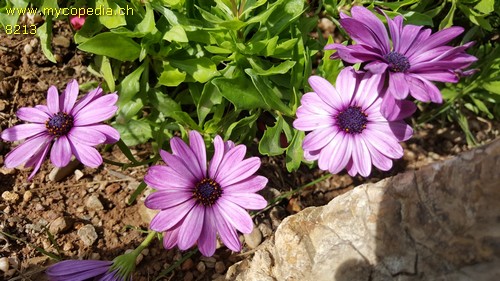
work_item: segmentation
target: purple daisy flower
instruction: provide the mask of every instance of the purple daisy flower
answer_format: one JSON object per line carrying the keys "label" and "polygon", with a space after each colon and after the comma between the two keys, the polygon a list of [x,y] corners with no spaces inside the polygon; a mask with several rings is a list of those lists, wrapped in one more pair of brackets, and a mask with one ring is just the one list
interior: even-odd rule
{"label": "purple daisy flower", "polygon": [[472,64],[477,58],[464,52],[473,42],[456,47],[445,45],[464,31],[463,27],[451,27],[432,34],[431,30],[414,25],[403,25],[403,16],[396,16],[393,20],[380,10],[385,16],[387,20],[392,41],[392,45],[385,26],[372,12],[361,6],[354,6],[351,10],[352,18],[342,13],[340,22],[342,26],[357,44],[346,46],[339,44],[332,44],[325,46],[326,50],[338,50],[331,57],[332,59],[339,58],[350,63],[365,63],[364,69],[377,74],[386,73],[389,79],[387,93],[383,96],[382,112],[388,119],[392,120],[409,117],[399,113],[402,109],[411,115],[411,108],[415,109],[414,105],[399,100],[405,99],[410,93],[415,99],[425,102],[442,103],[442,97],[440,91],[431,81],[457,83],[459,78],[456,73]]}
{"label": "purple daisy flower", "polygon": [[122,281],[131,280],[131,277],[119,275],[119,269],[112,269],[113,261],[89,260],[66,260],[57,263],[49,267],[45,272],[50,281],[83,281],[87,280],[104,281]]}
{"label": "purple daisy flower", "polygon": [[161,165],[152,166],[145,177],[144,182],[158,190],[148,196],[144,204],[149,208],[161,210],[150,222],[150,228],[159,232],[164,232],[164,247],[170,249],[176,245],[182,250],[188,249],[197,242],[200,252],[206,256],[212,256],[216,248],[216,234],[218,233],[223,243],[233,251],[241,251],[241,245],[237,232],[250,233],[253,228],[253,221],[245,209],[258,210],[266,207],[267,202],[261,195],[254,193],[264,188],[268,180],[264,176],[253,175],[260,168],[260,159],[256,157],[244,159],[246,148],[243,144],[235,146],[233,142],[224,142],[220,136],[216,136],[214,140],[214,154],[207,168],[205,144],[202,137],[197,131],[190,131],[189,136],[189,146],[179,138],[173,137],[170,142],[173,154],[161,150],[160,154],[167,166]]}
{"label": "purple daisy flower", "polygon": [[380,95],[383,83],[382,75],[355,71],[352,67],[347,67],[341,71],[337,79],[335,87],[322,77],[316,76],[310,77],[308,81],[314,91],[304,94],[301,100],[301,105],[297,110],[297,118],[292,125],[297,129],[304,131],[313,131],[304,137],[303,146],[305,159],[311,161],[318,160],[318,165],[320,169],[329,171],[334,174],[339,172],[345,167],[351,176],[358,174],[366,177],[371,173],[371,163],[381,170],[388,171],[392,166],[392,159],[397,159],[403,157],[403,149],[399,143],[410,138],[412,134],[412,128],[402,121],[389,121],[380,113],[381,100]]}
{"label": "purple daisy flower", "polygon": [[63,167],[68,164],[73,154],[84,165],[95,168],[102,164],[102,157],[94,146],[103,143],[115,143],[120,137],[119,132],[110,126],[100,123],[114,115],[117,109],[116,103],[118,96],[114,93],[102,96],[102,89],[99,87],[91,91],[77,102],[77,98],[79,91],[79,86],[76,80],[71,80],[60,97],[55,86],[49,88],[47,98],[47,105],[38,105],[33,108],[27,107],[20,108],[16,114],[18,118],[31,123],[18,125],[3,131],[0,137],[6,141],[16,141],[26,139],[23,143],[6,155],[5,166],[9,168],[16,167],[24,163],[24,167],[35,167],[28,179],[29,181],[39,169],[50,148],[50,160],[56,167]]}

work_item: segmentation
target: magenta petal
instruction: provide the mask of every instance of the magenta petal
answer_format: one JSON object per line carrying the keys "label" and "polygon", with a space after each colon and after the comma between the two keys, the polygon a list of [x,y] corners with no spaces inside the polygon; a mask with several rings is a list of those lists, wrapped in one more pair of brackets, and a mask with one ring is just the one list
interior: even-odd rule
{"label": "magenta petal", "polygon": [[79,145],[77,146],[70,141],[71,149],[76,158],[84,165],[92,168],[96,168],[102,164],[102,158],[98,151],[93,147],[83,145]]}
{"label": "magenta petal", "polygon": [[400,72],[390,72],[389,77],[389,85],[388,92],[392,95],[397,99],[404,99],[408,96],[409,92],[409,88],[408,83],[405,78],[405,74]]}
{"label": "magenta petal", "polygon": [[67,137],[66,136],[62,136],[58,138],[57,138],[52,147],[50,158],[52,163],[57,167],[64,167],[69,163],[71,159],[72,153],[71,147]]}
{"label": "magenta petal", "polygon": [[388,157],[393,159],[397,159],[403,157],[403,150],[401,146],[395,138],[394,138],[392,133],[387,134],[382,131],[386,130],[390,130],[390,128],[382,126],[384,125],[372,126],[375,124],[369,124],[365,130],[367,134],[366,139],[370,141],[373,146],[377,147],[378,151],[379,151]]}
{"label": "magenta petal", "polygon": [[48,88],[47,101],[48,110],[53,114],[57,114],[59,111],[59,97],[57,89],[55,86],[52,86]]}
{"label": "magenta petal", "polygon": [[372,29],[364,23],[358,20],[350,18],[342,19],[341,18],[340,22],[342,26],[351,37],[358,43],[375,47],[379,48],[382,52],[387,53],[389,49],[386,49],[386,45],[390,42],[382,42],[380,38],[376,35]]}
{"label": "magenta petal", "polygon": [[388,64],[384,62],[377,61],[373,61],[364,66],[364,69],[371,72],[372,73],[377,74],[381,74],[385,72],[388,66]]}
{"label": "magenta petal", "polygon": [[109,144],[117,142],[120,139],[120,135],[118,131],[114,128],[108,125],[102,124],[100,125],[96,125],[86,126],[86,128],[91,128],[100,132],[105,135],[106,139],[103,144]]}
{"label": "magenta petal", "polygon": [[193,198],[192,192],[174,190],[172,191],[160,191],[151,193],[146,199],[144,203],[147,208],[152,209],[159,209],[163,210],[171,208],[176,206],[189,200]]}
{"label": "magenta petal", "polygon": [[164,232],[163,237],[163,245],[165,249],[170,249],[177,245],[179,234],[180,227],[178,227]]}
{"label": "magenta petal", "polygon": [[104,121],[114,116],[118,108],[115,106],[99,107],[99,103],[95,106],[90,106],[90,105],[74,115],[74,126],[83,126],[100,122]]}
{"label": "magenta petal", "polygon": [[[412,101],[402,100],[395,100],[393,96],[389,94],[385,94],[382,101],[381,110],[382,114],[387,120],[391,121],[395,120],[399,120],[407,118],[413,114],[416,110],[416,105]],[[413,91],[415,88],[409,88]]]}
{"label": "magenta petal", "polygon": [[342,99],[341,93],[339,93],[331,83],[327,80],[319,76],[312,76],[307,80],[313,89],[324,102],[333,108],[340,110],[344,103]]}
{"label": "magenta petal", "polygon": [[46,157],[50,147],[50,145],[45,145],[47,146],[43,147],[28,160],[25,165],[27,167],[33,167],[33,171],[32,172],[29,176],[27,180],[30,181],[35,175],[40,168],[42,164]]}
{"label": "magenta petal", "polygon": [[201,253],[205,256],[210,257],[215,253],[217,241],[216,237],[217,229],[214,222],[215,216],[214,212],[213,212],[212,208],[205,208],[205,218],[203,224],[203,228],[200,236],[198,240],[198,246]]}
{"label": "magenta petal", "polygon": [[365,143],[367,147],[370,152],[371,158],[374,166],[383,171],[387,171],[391,169],[393,164],[392,160],[387,157],[378,151],[378,149],[368,141],[365,138]]}
{"label": "magenta petal", "polygon": [[380,98],[380,94],[382,90],[385,80],[385,75],[374,74],[370,73],[366,73],[358,79],[360,80],[357,92],[353,99],[352,103],[358,106],[360,106],[365,110],[371,107],[374,102]]}
{"label": "magenta petal", "polygon": [[373,31],[372,33],[374,34],[378,44],[382,47],[385,52],[389,52],[390,48],[390,44],[388,34],[386,29],[383,23],[370,11],[362,6],[353,6],[351,10],[352,17],[360,22],[365,24]]}
{"label": "magenta petal", "polygon": [[220,237],[223,243],[230,249],[237,252],[241,251],[241,244],[237,233],[233,226],[230,225],[223,214],[220,213],[218,209],[213,209],[213,211],[215,218],[214,220]]}
{"label": "magenta petal", "polygon": [[189,248],[194,245],[194,244],[198,239],[201,233],[204,223],[205,207],[199,204],[194,206],[192,210],[187,214],[180,228],[179,232],[178,245],[179,249],[185,250]]}
{"label": "magenta petal", "polygon": [[94,100],[102,96],[102,88],[98,87],[97,88],[91,91],[78,101],[74,106],[71,112],[72,115],[74,116],[88,104]]}
{"label": "magenta petal", "polygon": [[205,143],[201,135],[196,131],[192,130],[189,134],[189,138],[190,146],[193,151],[201,170],[201,174],[204,178],[207,174],[207,161],[206,154]]}
{"label": "magenta petal", "polygon": [[339,134],[330,145],[332,149],[331,155],[335,155],[335,157],[331,157],[330,161],[328,163],[328,169],[332,174],[336,174],[345,168],[352,156],[352,151],[353,147],[351,137],[347,135],[343,134]]}
{"label": "magenta petal", "polygon": [[231,149],[224,155],[218,168],[213,174],[210,174],[210,178],[214,179],[215,180],[221,184],[219,180],[221,177],[225,177],[226,174],[227,176],[227,171],[231,169],[235,164],[240,163],[243,159],[245,155],[246,151],[246,146],[242,145],[239,145]]}
{"label": "magenta petal", "polygon": [[236,193],[232,192],[224,195],[224,198],[236,204],[245,209],[250,210],[259,210],[264,209],[267,205],[268,202],[261,195],[254,193],[250,193],[246,192],[242,193]]}
{"label": "magenta petal", "polygon": [[458,75],[453,71],[449,70],[445,70],[443,71],[429,71],[421,73],[418,73],[419,76],[431,81],[446,82],[453,83],[457,83],[459,79]]}
{"label": "magenta petal", "polygon": [[26,141],[18,146],[13,150],[7,154],[4,163],[7,168],[13,168],[18,166],[26,162],[34,155],[41,150],[43,146],[47,146],[53,138],[47,134],[42,134],[26,140]]}
{"label": "magenta petal", "polygon": [[89,260],[67,260],[56,263],[45,270],[45,272],[50,280],[60,281],[65,280],[65,281],[72,280],[87,280],[105,273],[108,271],[113,262],[109,261]]}
{"label": "magenta petal", "polygon": [[10,128],[5,129],[1,134],[1,138],[6,141],[14,141],[21,140],[34,136],[43,132],[47,131],[47,130],[44,125],[40,124],[21,124]]}
{"label": "magenta petal", "polygon": [[193,207],[196,203],[193,199],[184,203],[176,206],[172,208],[160,211],[150,222],[150,229],[161,232],[162,231],[169,230],[173,227],[180,221],[184,219],[187,214]]}
{"label": "magenta petal", "polygon": [[60,98],[59,103],[60,101],[60,107],[61,111],[66,113],[70,113],[73,107],[78,96],[79,91],[79,87],[78,82],[74,79],[68,83],[66,88],[61,95]]}
{"label": "magenta petal", "polygon": [[365,143],[363,139],[359,136],[355,136],[354,138],[353,155],[352,160],[353,158],[354,165],[356,165],[359,172],[361,176],[366,177],[371,173],[371,156]]}
{"label": "magenta petal", "polygon": [[316,150],[321,149],[330,143],[332,139],[336,136],[339,131],[336,127],[332,126],[330,127],[325,128],[318,130],[316,130],[306,135],[303,141],[302,145],[304,150]]}
{"label": "magenta petal", "polygon": [[196,183],[197,182],[201,180],[200,178],[195,176],[191,171],[179,157],[175,155],[173,155],[161,149],[160,154],[165,163],[174,170],[180,175],[184,177],[190,182]]}
{"label": "magenta petal", "polygon": [[190,179],[186,178],[184,175],[180,174],[175,170],[171,167],[167,166],[156,165],[149,168],[147,173],[144,178],[144,180],[148,185],[157,189],[166,190],[170,189],[181,190],[191,190],[195,186],[196,182],[192,178]]}
{"label": "magenta petal", "polygon": [[196,178],[201,179],[207,175],[202,172],[202,167],[200,167],[200,163],[197,157],[191,148],[180,138],[175,137],[170,140],[171,147],[174,155],[183,162],[185,167],[190,170],[191,174],[193,174]]}
{"label": "magenta petal", "polygon": [[209,176],[210,178],[214,178],[217,173],[219,167],[223,158],[225,150],[224,147],[224,143],[222,139],[218,134],[214,139],[213,144],[214,142],[214,154],[209,164],[208,171]]}
{"label": "magenta petal", "polygon": [[415,42],[419,35],[422,28],[422,26],[410,25],[405,25],[402,30],[401,36],[399,44],[399,49],[395,51],[399,53],[401,53],[399,54],[408,55],[406,53]]}
{"label": "magenta petal", "polygon": [[450,41],[459,35],[464,31],[464,28],[456,26],[452,26],[454,27],[447,28],[437,32],[433,34],[426,40],[422,46],[418,51],[418,53],[422,53],[435,47],[447,44]]}
{"label": "magenta petal", "polygon": [[68,137],[71,139],[72,143],[76,146],[83,145],[90,146],[94,146],[102,143],[106,140],[106,136],[99,131],[86,127],[73,127],[69,133],[68,132]]}
{"label": "magenta petal", "polygon": [[262,190],[266,185],[268,183],[268,179],[266,177],[260,176],[254,176],[256,175],[249,177],[247,180],[243,181],[230,185],[226,186],[223,188],[224,192],[249,192],[247,193],[256,192]]}
{"label": "magenta petal", "polygon": [[16,114],[18,118],[24,121],[38,123],[42,123],[44,124],[50,117],[51,116],[44,111],[43,111],[38,108],[22,107],[17,110]]}
{"label": "magenta petal", "polygon": [[251,218],[247,212],[242,208],[231,201],[227,200],[223,197],[219,198],[214,207],[215,211],[217,211],[224,216],[225,220],[226,220],[234,227],[239,231],[243,233],[250,233],[253,228],[253,223]]}
{"label": "magenta petal", "polygon": [[233,164],[222,172],[218,174],[217,178],[215,179],[222,187],[236,183],[246,179],[254,174],[259,168],[261,163],[260,158],[256,157],[252,157],[242,161],[238,163],[231,163]]}

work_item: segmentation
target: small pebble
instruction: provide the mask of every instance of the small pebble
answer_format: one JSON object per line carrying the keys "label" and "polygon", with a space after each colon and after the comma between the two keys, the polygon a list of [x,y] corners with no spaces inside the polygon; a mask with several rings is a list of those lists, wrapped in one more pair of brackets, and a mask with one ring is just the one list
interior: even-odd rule
{"label": "small pebble", "polygon": [[0,270],[4,272],[5,274],[9,269],[9,262],[7,257],[4,257],[0,258]]}
{"label": "small pebble", "polygon": [[77,169],[74,172],[76,182],[77,181],[78,181],[84,176],[83,172]]}
{"label": "small pebble", "polygon": [[5,109],[6,105],[6,103],[4,101],[0,100],[0,112],[1,112]]}
{"label": "small pebble", "polygon": [[187,272],[184,276],[184,279],[182,280],[186,281],[190,281],[194,280],[194,276],[193,275],[191,272]]}
{"label": "small pebble", "polygon": [[250,249],[254,249],[259,246],[262,241],[262,234],[259,228],[256,227],[255,226],[250,234],[244,234],[245,241],[248,246]]}
{"label": "small pebble", "polygon": [[23,201],[26,202],[30,201],[30,200],[32,197],[32,192],[28,190],[29,191],[26,191],[23,195]]}
{"label": "small pebble", "polygon": [[90,196],[89,196],[86,202],[86,207],[90,210],[103,210],[104,208],[102,204],[97,195],[92,195]]}
{"label": "small pebble", "polygon": [[77,233],[80,238],[84,244],[84,245],[89,246],[93,245],[96,240],[97,240],[98,236],[95,229],[92,225],[88,224],[79,229]]}
{"label": "small pebble", "polygon": [[73,247],[72,243],[68,241],[69,242],[66,242],[63,246],[63,250],[66,251],[70,251]]}
{"label": "small pebble", "polygon": [[120,189],[120,184],[116,183],[113,183],[109,185],[105,188],[105,191],[106,195],[110,195],[115,193],[116,192]]}
{"label": "small pebble", "polygon": [[27,44],[26,44],[23,49],[24,49],[25,54],[28,55],[32,53],[33,51],[33,47],[31,45]]}
{"label": "small pebble", "polygon": [[57,36],[53,38],[53,41],[54,45],[62,47],[67,48],[70,46],[70,40],[67,38],[63,36]]}
{"label": "small pebble", "polygon": [[215,271],[220,274],[221,274],[226,270],[226,266],[225,265],[222,261],[219,261],[215,263]]}
{"label": "small pebble", "polygon": [[50,224],[49,229],[50,233],[55,234],[53,235],[61,233],[67,230],[71,227],[71,223],[70,220],[64,217],[59,217],[56,219]]}
{"label": "small pebble", "polygon": [[6,191],[2,193],[2,198],[6,201],[12,202],[16,202],[19,198],[19,195],[17,193],[8,191]]}
{"label": "small pebble", "polygon": [[192,259],[190,258],[188,259],[182,263],[181,268],[182,270],[187,271],[185,270],[189,270],[193,267],[194,263]]}
{"label": "small pebble", "polygon": [[205,262],[200,261],[197,265],[196,267],[197,269],[200,273],[204,273],[206,269],[206,267],[204,263]]}

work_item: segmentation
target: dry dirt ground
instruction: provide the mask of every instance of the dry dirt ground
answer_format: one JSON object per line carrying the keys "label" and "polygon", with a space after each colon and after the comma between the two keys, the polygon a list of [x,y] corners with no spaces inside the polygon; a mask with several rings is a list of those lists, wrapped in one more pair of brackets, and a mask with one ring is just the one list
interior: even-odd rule
{"label": "dry dirt ground", "polygon": [[[97,169],[84,168],[81,164],[70,170],[70,174],[57,181],[50,180],[51,164],[47,160],[31,182],[26,182],[30,171],[21,169],[8,169],[3,166],[4,157],[16,144],[0,141],[0,230],[12,236],[0,235],[0,264],[8,260],[8,268],[0,267],[0,280],[44,280],[42,270],[55,261],[40,252],[37,247],[66,259],[112,259],[129,249],[133,249],[144,239],[148,224],[148,214],[139,199],[131,205],[127,204],[129,197],[143,179],[147,167],[130,168],[123,170],[116,166],[106,164]],[[269,239],[283,218],[309,206],[323,205],[336,196],[364,182],[373,182],[409,169],[417,169],[423,165],[454,155],[468,148],[462,131],[453,124],[444,124],[437,122],[417,127],[413,138],[405,144],[405,158],[396,161],[393,170],[387,173],[375,171],[369,179],[358,177],[353,178],[344,173],[336,175],[303,190],[290,199],[282,201],[253,217],[259,231],[246,239],[242,253],[233,253],[224,247],[219,248],[213,257],[207,259],[196,252],[167,275],[163,280],[208,280],[221,279],[230,265],[250,255],[261,240]],[[63,89],[69,80],[75,78],[80,83],[100,80],[89,73],[86,66],[91,62],[92,57],[77,50],[72,39],[72,30],[63,22],[55,22],[53,46],[58,63],[54,64],[47,60],[42,53],[39,40],[31,35],[6,35],[0,32],[0,131],[20,122],[14,115],[19,107],[45,103],[46,91],[51,84]],[[269,201],[278,196],[318,178],[323,175],[320,171],[303,166],[299,171],[291,174],[286,172],[283,157],[263,158],[263,165],[259,172],[270,179],[269,185],[262,193]],[[186,254],[176,250],[164,250],[159,241],[155,241],[143,253],[133,280],[152,280],[163,270],[178,262]],[[471,127],[479,142],[484,143],[498,136],[500,127],[498,123],[471,118]],[[116,147],[101,150],[105,158],[119,162],[128,162]],[[152,149],[145,145],[132,149],[137,158],[146,159]],[[249,150],[256,151],[256,145]]]}

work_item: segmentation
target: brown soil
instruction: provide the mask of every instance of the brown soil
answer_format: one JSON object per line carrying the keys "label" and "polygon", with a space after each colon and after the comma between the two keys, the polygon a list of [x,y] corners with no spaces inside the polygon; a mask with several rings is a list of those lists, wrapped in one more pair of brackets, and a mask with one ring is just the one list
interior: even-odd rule
{"label": "brown soil", "polygon": [[[9,270],[1,275],[6,280],[43,280],[41,272],[54,261],[34,247],[38,247],[67,259],[111,259],[139,245],[145,235],[142,231],[147,230],[148,220],[142,217],[149,215],[139,200],[128,206],[127,201],[142,179],[146,171],[146,167],[130,168],[124,171],[117,167],[105,164],[96,170],[77,165],[76,171],[56,182],[49,180],[49,174],[53,168],[47,160],[31,183],[26,180],[31,170],[0,168],[0,194],[5,194],[0,201],[0,230],[18,238],[10,238],[0,234],[0,258],[5,257],[9,259]],[[47,60],[43,54],[38,39],[30,35],[0,35],[0,126],[1,130],[19,123],[14,114],[19,107],[45,103],[46,91],[51,84],[62,90],[70,79],[76,78],[79,83],[94,81],[101,82],[99,78],[91,75],[87,70],[92,58],[88,55],[76,50],[71,29],[63,22],[55,22],[53,47],[58,63],[54,64]],[[269,239],[283,218],[309,206],[323,205],[336,196],[364,182],[373,182],[409,169],[416,169],[431,162],[443,159],[468,149],[463,133],[456,125],[436,123],[420,126],[411,140],[404,144],[405,150],[404,158],[395,162],[394,167],[389,173],[374,171],[370,178],[350,177],[343,172],[306,189],[289,200],[284,200],[264,212],[255,215],[255,222],[265,239]],[[222,279],[229,266],[251,254],[252,250],[245,245],[242,253],[233,253],[224,247],[219,248],[213,258],[204,258],[197,252],[173,271],[163,280],[207,280]],[[269,186],[261,193],[269,200],[320,177],[323,173],[315,169],[310,170],[303,165],[299,171],[290,174],[286,172],[283,157],[263,158],[263,164],[259,173],[270,178]],[[163,250],[160,241],[155,241],[143,255],[133,280],[152,280],[163,270],[182,258],[183,253],[177,250]],[[485,143],[499,135],[499,123],[471,117],[471,127],[479,142]],[[97,239],[90,247],[85,244],[78,231],[86,225],[91,225],[97,233]],[[128,162],[115,146],[103,152],[104,158],[119,162]],[[0,163],[3,167],[4,156],[17,144],[2,142],[0,146]],[[137,158],[146,159],[151,151],[149,146],[140,146],[133,151]],[[49,229],[56,218],[67,226],[52,233]],[[95,205],[96,198],[103,206]]]}

